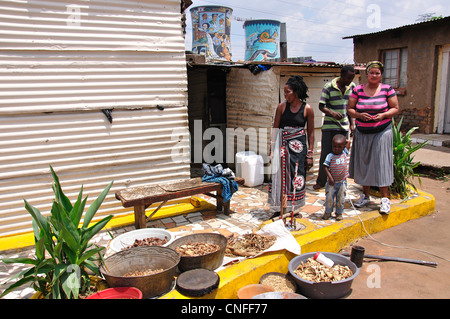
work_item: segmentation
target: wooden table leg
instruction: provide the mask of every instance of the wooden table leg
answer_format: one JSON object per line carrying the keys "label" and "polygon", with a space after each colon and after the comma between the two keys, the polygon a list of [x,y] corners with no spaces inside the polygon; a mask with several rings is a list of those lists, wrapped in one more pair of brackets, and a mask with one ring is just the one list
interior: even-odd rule
{"label": "wooden table leg", "polygon": [[223,198],[221,195],[217,194],[216,197],[216,207],[218,212],[221,212],[222,211],[224,207]]}
{"label": "wooden table leg", "polygon": [[223,203],[223,212],[225,215],[229,215],[230,213],[230,201],[232,200],[229,201],[225,203]]}
{"label": "wooden table leg", "polygon": [[229,215],[230,211],[230,199],[228,202],[224,202],[223,199],[224,198],[220,195],[217,195],[217,199],[216,197],[217,203],[217,208],[218,212],[222,212],[227,215]]}
{"label": "wooden table leg", "polygon": [[146,218],[145,211],[146,207],[143,205],[137,205],[139,206],[134,206],[135,222],[135,228],[137,229],[146,228]]}

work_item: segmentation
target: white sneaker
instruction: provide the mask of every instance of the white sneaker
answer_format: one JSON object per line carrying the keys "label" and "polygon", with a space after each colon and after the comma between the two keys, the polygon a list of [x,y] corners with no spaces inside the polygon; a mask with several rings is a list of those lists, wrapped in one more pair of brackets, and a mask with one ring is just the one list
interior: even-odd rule
{"label": "white sneaker", "polygon": [[380,213],[383,214],[389,214],[390,212],[390,202],[388,198],[384,197],[381,200]]}
{"label": "white sneaker", "polygon": [[360,198],[354,204],[355,207],[360,208],[370,203],[370,198],[365,196],[365,194],[361,194]]}

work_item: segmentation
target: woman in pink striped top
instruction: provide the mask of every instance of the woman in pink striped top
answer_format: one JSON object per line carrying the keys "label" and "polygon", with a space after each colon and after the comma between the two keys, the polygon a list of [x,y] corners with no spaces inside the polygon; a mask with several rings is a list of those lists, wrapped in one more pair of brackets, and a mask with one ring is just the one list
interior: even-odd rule
{"label": "woman in pink striped top", "polygon": [[349,169],[350,177],[354,178],[355,182],[363,186],[363,193],[354,206],[361,207],[370,202],[369,191],[371,186],[379,186],[382,197],[381,201],[380,212],[386,214],[390,212],[390,203],[388,197],[388,189],[393,181],[393,140],[391,124],[391,120],[399,111],[398,99],[396,93],[392,87],[381,83],[382,74],[384,67],[381,62],[375,61],[368,63],[366,70],[369,82],[355,87],[348,103],[347,110],[348,114],[355,119],[356,129],[353,141]]}

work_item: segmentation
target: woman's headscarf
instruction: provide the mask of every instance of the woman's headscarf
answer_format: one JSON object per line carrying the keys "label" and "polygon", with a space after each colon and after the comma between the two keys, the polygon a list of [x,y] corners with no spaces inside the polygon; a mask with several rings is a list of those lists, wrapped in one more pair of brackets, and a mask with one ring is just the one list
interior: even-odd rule
{"label": "woman's headscarf", "polygon": [[372,61],[367,63],[366,72],[368,73],[371,68],[378,68],[382,74],[384,70],[384,66],[381,62],[377,61]]}

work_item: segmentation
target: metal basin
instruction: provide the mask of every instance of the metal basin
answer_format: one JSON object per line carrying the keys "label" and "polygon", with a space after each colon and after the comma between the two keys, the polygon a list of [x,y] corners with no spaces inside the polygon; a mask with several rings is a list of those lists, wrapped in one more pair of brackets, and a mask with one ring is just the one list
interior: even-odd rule
{"label": "metal basin", "polygon": [[197,234],[187,235],[174,240],[168,247],[174,249],[179,246],[191,243],[196,243],[198,242],[214,244],[220,247],[217,251],[207,254],[199,256],[182,256],[178,265],[180,272],[200,268],[211,270],[215,270],[222,265],[224,257],[227,244],[227,240],[225,236],[215,233],[201,233]]}
{"label": "metal basin", "polygon": [[[142,246],[128,249],[117,253],[105,259],[104,263],[98,268],[110,287],[135,287],[142,291],[143,298],[149,298],[158,296],[172,289],[175,272],[180,259],[180,255],[172,249],[166,247],[150,246]],[[139,271],[144,271],[149,269],[155,270],[158,269],[163,269],[163,271],[155,274],[140,276],[124,277],[123,275],[130,272]]]}

